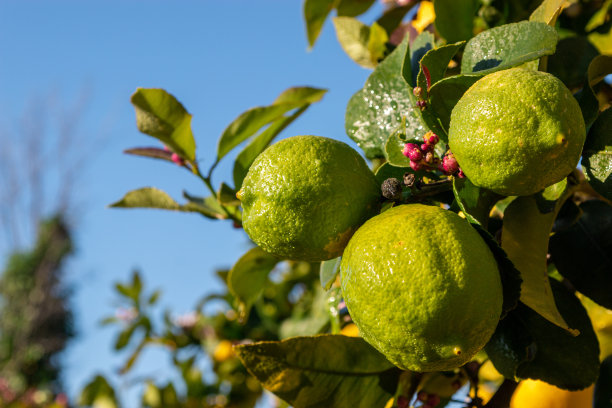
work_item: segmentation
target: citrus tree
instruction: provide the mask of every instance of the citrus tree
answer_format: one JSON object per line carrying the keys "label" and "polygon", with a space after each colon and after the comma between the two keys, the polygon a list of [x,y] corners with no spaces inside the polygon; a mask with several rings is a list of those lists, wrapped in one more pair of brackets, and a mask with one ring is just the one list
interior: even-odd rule
{"label": "citrus tree", "polygon": [[[161,89],[138,89],[131,97],[139,130],[163,143],[161,147],[128,149],[127,153],[175,163],[201,180],[210,194],[202,197],[185,192],[182,203],[153,187],[129,191],[113,208],[154,208],[195,213],[243,228],[254,244],[223,277],[229,291],[220,296],[229,308],[217,317],[198,312],[186,323],[166,321],[167,330],[156,331],[145,310],[157,297],[143,295],[139,278],[117,288],[137,312],[119,335],[116,348],[126,348],[137,329],[146,333],[123,368],[127,370],[147,344],[164,344],[174,352],[190,345],[208,346],[219,382],[207,385],[190,360],[175,359],[186,385],[186,395],[179,396],[175,388],[150,382],[142,400],[145,406],[254,406],[263,387],[277,396],[282,407],[433,407],[437,406],[502,407],[511,403],[515,406],[529,407],[527,379],[537,382],[535,394],[553,393],[558,399],[587,395],[580,406],[612,407],[610,347],[612,296],[612,158],[612,117],[610,89],[603,78],[612,72],[611,1],[450,0],[386,2],[385,12],[369,26],[356,18],[370,9],[374,0],[306,0],[303,9],[310,46],[331,14],[340,45],[357,64],[374,71],[347,103],[345,129],[370,164],[349,145],[321,136],[295,136],[273,143],[283,130],[326,93],[314,87],[289,88],[270,104],[245,111],[229,124],[218,141],[215,159],[204,172],[190,125],[192,116],[174,96]],[[231,179],[215,186],[211,180],[218,163],[239,146]],[[83,404],[95,404],[95,391],[101,389],[113,400],[113,391],[103,378],[97,378],[84,393]]]}

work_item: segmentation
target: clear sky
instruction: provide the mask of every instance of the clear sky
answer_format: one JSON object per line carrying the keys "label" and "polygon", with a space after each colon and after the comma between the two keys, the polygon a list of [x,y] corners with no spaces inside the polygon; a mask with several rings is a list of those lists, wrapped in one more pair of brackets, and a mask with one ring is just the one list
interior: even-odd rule
{"label": "clear sky", "polygon": [[[59,105],[71,106],[83,88],[90,91],[80,129],[81,141],[91,153],[76,191],[84,209],[75,232],[78,251],[68,270],[69,284],[74,287],[73,301],[79,337],[71,344],[65,356],[65,382],[72,397],[97,371],[112,376],[122,360],[111,351],[115,330],[100,328],[99,319],[114,312],[113,282],[126,279],[134,268],[140,268],[149,288],[163,288],[162,307],[168,307],[178,314],[189,311],[202,296],[221,287],[212,275],[216,267],[229,267],[248,246],[244,234],[227,223],[210,221],[194,214],[169,213],[151,210],[113,210],[105,207],[129,190],[146,186],[160,187],[178,199],[183,189],[197,195],[206,195],[204,186],[182,169],[156,161],[122,155],[123,148],[155,144],[154,140],[138,133],[129,97],[137,87],[162,87],[176,96],[193,115],[193,128],[203,169],[213,161],[217,138],[232,119],[250,107],[268,104],[284,89],[302,84],[330,89],[328,95],[286,130],[283,135],[314,134],[336,138],[357,147],[344,133],[344,108],[350,96],[360,88],[370,72],[354,64],[339,47],[331,24],[326,24],[318,44],[308,53],[301,11],[301,0],[217,0],[183,1],[127,0],[51,1],[1,0],[0,5],[0,123],[7,127],[21,118],[30,98],[57,92]],[[136,372],[166,374],[167,362],[154,353],[145,355]],[[214,185],[231,180],[231,155],[219,167]]]}

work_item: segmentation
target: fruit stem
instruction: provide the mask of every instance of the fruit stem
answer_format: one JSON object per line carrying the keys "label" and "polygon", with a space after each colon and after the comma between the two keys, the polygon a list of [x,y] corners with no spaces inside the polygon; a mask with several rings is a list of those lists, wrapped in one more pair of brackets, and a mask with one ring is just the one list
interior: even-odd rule
{"label": "fruit stem", "polygon": [[[202,180],[209,190],[214,197],[218,196],[212,185],[210,179],[210,173],[216,164],[217,162],[211,167],[211,171],[209,172],[209,176],[204,177],[200,171],[199,167],[196,162],[192,162],[192,171],[196,176]],[[228,218],[234,221],[237,225],[242,225],[242,222],[231,213],[229,211],[226,206],[221,203],[218,203]]]}

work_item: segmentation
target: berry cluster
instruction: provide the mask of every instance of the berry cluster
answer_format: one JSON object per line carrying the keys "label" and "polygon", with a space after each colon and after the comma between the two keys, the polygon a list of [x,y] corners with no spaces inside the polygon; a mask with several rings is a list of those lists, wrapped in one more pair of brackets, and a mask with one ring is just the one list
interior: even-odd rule
{"label": "berry cluster", "polygon": [[415,171],[424,170],[429,171],[438,170],[447,175],[452,175],[456,174],[463,179],[464,175],[457,162],[454,156],[450,151],[446,153],[442,159],[438,158],[434,150],[435,146],[440,140],[438,136],[429,130],[424,136],[424,142],[420,145],[413,143],[406,143],[402,153],[410,159],[410,167]]}
{"label": "berry cluster", "polygon": [[433,408],[437,406],[440,402],[440,398],[439,396],[434,394],[430,394],[424,391],[419,391],[417,395],[417,400],[423,402],[423,405],[421,405],[421,408]]}

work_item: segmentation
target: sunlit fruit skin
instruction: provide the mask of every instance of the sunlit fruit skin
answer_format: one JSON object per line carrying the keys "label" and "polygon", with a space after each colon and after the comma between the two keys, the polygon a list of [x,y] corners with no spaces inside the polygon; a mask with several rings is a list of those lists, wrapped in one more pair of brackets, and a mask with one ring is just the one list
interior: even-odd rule
{"label": "sunlit fruit skin", "polygon": [[449,145],[459,165],[467,177],[475,184],[503,195],[530,195],[562,180],[577,166],[585,140],[586,130],[580,107],[571,93],[559,79],[547,73],[520,68],[514,68],[493,73],[483,77],[468,89],[452,110],[449,132]]}
{"label": "sunlit fruit skin", "polygon": [[380,186],[364,159],[352,148],[343,142],[319,136],[294,136],[275,143],[258,156],[250,168],[241,189],[237,195],[241,202],[243,210],[243,228],[251,239],[264,250],[281,258],[314,262],[330,259],[340,256],[350,238],[359,226],[378,211],[380,200]]}
{"label": "sunlit fruit skin", "polygon": [[520,382],[512,397],[510,404],[510,408],[591,408],[593,403],[593,399],[594,385],[583,390],[575,391],[562,390],[554,386],[542,381],[529,379]]}
{"label": "sunlit fruit skin", "polygon": [[350,314],[362,337],[400,368],[416,371],[452,370],[471,360],[478,351],[482,349],[495,330],[502,310],[502,286],[496,262],[487,245],[467,221],[450,211],[434,206],[410,204],[392,208],[368,220],[352,237],[343,254],[341,264],[341,280],[342,292]]}

